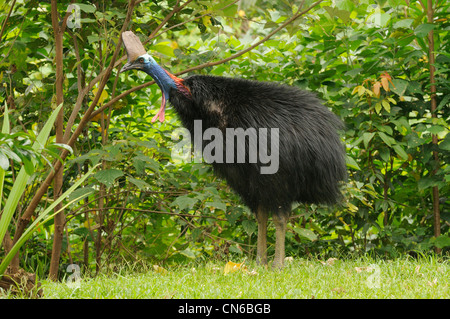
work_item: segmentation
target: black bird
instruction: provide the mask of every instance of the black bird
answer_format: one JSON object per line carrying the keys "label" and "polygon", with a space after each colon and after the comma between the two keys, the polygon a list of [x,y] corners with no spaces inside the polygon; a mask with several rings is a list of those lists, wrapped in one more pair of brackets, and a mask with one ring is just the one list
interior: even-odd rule
{"label": "black bird", "polygon": [[[314,94],[290,86],[274,83],[214,76],[195,75],[182,79],[171,74],[156,63],[152,57],[146,53],[133,58],[128,50],[128,63],[124,65],[121,71],[136,69],[144,71],[152,77],[162,90],[162,107],[152,121],[158,119],[163,122],[166,102],[168,101],[173,105],[183,124],[190,132],[192,137],[195,133],[195,121],[200,119],[202,133],[211,128],[222,131],[224,137],[220,142],[224,146],[211,153],[212,158],[223,153],[223,161],[213,161],[212,165],[216,174],[224,179],[256,216],[258,227],[257,252],[257,263],[267,264],[267,225],[269,214],[271,214],[276,228],[276,241],[273,268],[282,268],[284,263],[286,225],[294,202],[322,204],[336,204],[341,197],[340,182],[346,179],[345,151],[337,131],[342,128],[342,122],[317,99]],[[230,156],[226,147],[239,128],[244,132],[245,142],[233,143],[234,153]],[[265,153],[273,155],[273,166],[271,171],[266,159],[260,156]],[[245,152],[245,160],[238,159],[239,151]],[[266,147],[260,140],[266,141]],[[207,142],[203,141],[202,149]]]}

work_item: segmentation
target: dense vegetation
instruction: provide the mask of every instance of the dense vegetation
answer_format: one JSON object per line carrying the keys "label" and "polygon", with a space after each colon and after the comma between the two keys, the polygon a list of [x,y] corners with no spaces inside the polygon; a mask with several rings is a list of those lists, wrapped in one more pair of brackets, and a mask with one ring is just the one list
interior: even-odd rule
{"label": "dense vegetation", "polygon": [[[156,263],[173,263],[196,259],[241,259],[256,254],[256,223],[249,211],[223,181],[216,178],[207,164],[174,158],[172,152],[178,140],[177,129],[181,124],[170,106],[164,123],[150,123],[161,102],[161,90],[141,73],[117,74],[126,56],[119,41],[121,30],[131,30],[138,34],[156,60],[174,74],[208,74],[284,83],[315,92],[347,125],[341,136],[346,146],[349,178],[343,189],[345,200],[337,207],[295,206],[288,228],[286,254],[294,256],[320,255],[324,258],[369,252],[391,258],[402,254],[433,251],[446,254],[450,248],[449,96],[450,39],[447,1],[386,0],[298,1],[235,0],[219,1],[91,1],[69,6],[70,1],[13,0],[0,5],[0,103],[4,120],[0,137],[1,209],[13,196],[18,202],[9,220],[4,210],[0,222],[5,236],[0,254],[2,260],[28,226],[57,198],[92,168],[94,172],[63,200],[67,205],[62,212],[40,224],[21,248],[19,258],[12,258],[10,265],[55,278],[66,274],[67,264],[76,264],[89,274],[124,260],[146,260]],[[53,111],[63,105],[55,120],[55,128],[44,142],[31,147]],[[20,193],[12,187],[22,168],[25,183]],[[274,233],[269,228],[269,245],[274,243]],[[289,23],[274,34],[269,34],[290,19]],[[312,6],[311,10],[290,18]]]}

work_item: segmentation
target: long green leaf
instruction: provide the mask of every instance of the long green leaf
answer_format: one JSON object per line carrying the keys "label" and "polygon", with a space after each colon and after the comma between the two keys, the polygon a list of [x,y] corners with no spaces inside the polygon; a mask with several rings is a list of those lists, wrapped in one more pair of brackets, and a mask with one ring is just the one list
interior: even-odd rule
{"label": "long green leaf", "polygon": [[[22,167],[19,172],[6,202],[2,215],[0,219],[0,243],[2,243],[8,227],[15,211],[18,203],[25,189],[28,180],[30,176],[26,173],[25,167]],[[47,140],[57,116],[62,107],[61,103],[52,113],[33,144],[32,149],[37,150],[44,145]]]}
{"label": "long green leaf", "polygon": [[6,102],[5,103],[4,116],[2,129],[2,133],[5,134],[9,134],[10,132],[10,128],[9,117],[8,110]]}
{"label": "long green leaf", "polygon": [[27,229],[11,249],[4,259],[0,265],[0,277],[2,276],[6,269],[9,264],[20,248],[32,234],[37,227],[42,223],[46,222],[52,218],[62,210],[71,204],[77,201],[81,198],[86,196],[86,193],[73,200],[69,202],[65,205],[59,210],[50,215],[49,215],[58,204],[76,190],[93,172],[99,164],[92,168],[76,182],[67,190],[45,210],[43,211]]}
{"label": "long green leaf", "polygon": [[[4,116],[2,129],[2,133],[5,134],[9,134],[10,132],[9,114],[8,113],[7,103],[5,101],[4,112]],[[4,180],[6,172],[3,168],[0,167],[0,212],[1,210],[1,199],[3,196],[3,192]]]}

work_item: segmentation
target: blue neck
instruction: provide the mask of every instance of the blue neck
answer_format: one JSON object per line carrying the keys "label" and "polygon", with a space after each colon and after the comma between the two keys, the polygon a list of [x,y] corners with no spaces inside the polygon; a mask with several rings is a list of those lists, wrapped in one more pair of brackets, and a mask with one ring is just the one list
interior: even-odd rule
{"label": "blue neck", "polygon": [[156,62],[150,55],[146,54],[141,56],[136,60],[138,64],[135,68],[141,70],[145,72],[153,78],[158,85],[162,91],[162,101],[161,106],[159,111],[156,115],[152,120],[152,122],[156,121],[157,117],[163,123],[165,116],[165,107],[167,102],[170,98],[170,93],[172,88],[184,94],[187,98],[191,98],[191,94],[189,89],[183,84],[183,80],[169,73],[156,63]]}
{"label": "blue neck", "polygon": [[172,88],[177,89],[177,87],[175,81],[169,76],[167,72],[152,59],[153,61],[144,65],[143,71],[145,72],[152,77],[161,89],[163,93],[168,100],[169,97],[170,89]]}

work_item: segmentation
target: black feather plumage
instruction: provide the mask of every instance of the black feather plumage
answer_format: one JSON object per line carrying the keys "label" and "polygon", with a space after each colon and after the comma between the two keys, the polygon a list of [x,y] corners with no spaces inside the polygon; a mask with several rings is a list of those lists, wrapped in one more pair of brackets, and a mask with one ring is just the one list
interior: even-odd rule
{"label": "black feather plumage", "polygon": [[225,128],[279,128],[279,168],[276,174],[260,174],[261,163],[213,163],[214,171],[226,180],[231,187],[241,196],[245,204],[254,212],[261,205],[273,213],[289,210],[293,202],[333,204],[339,200],[340,196],[339,182],[346,178],[344,151],[337,131],[343,127],[341,121],[321,103],[312,93],[289,86],[268,82],[262,82],[222,77],[195,75],[184,79],[183,84],[189,88],[192,97],[190,98],[174,89],[170,93],[170,101],[179,115],[184,126],[194,135],[194,120],[202,120],[202,130],[212,127],[217,127],[225,133]]}

